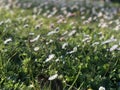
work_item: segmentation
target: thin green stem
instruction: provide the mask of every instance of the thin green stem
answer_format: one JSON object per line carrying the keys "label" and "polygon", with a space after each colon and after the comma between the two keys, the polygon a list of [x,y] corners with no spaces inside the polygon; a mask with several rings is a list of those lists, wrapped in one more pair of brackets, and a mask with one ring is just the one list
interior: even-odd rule
{"label": "thin green stem", "polygon": [[71,90],[78,78],[80,74],[80,69],[74,81],[71,86],[70,86],[68,90]]}

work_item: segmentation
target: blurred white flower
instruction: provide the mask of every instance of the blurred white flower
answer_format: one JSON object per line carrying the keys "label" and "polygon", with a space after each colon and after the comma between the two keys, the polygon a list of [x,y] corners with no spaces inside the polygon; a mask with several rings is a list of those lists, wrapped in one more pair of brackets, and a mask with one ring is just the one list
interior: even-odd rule
{"label": "blurred white flower", "polygon": [[12,22],[11,19],[8,19],[4,22],[7,23],[11,23]]}
{"label": "blurred white flower", "polygon": [[55,57],[55,54],[50,54],[46,60],[44,61],[47,62],[51,60]]}
{"label": "blurred white flower", "polygon": [[78,4],[77,6],[76,4],[72,6],[71,9],[71,10],[78,9],[79,9]]}
{"label": "blurred white flower", "polygon": [[66,7],[61,7],[61,11],[63,11],[67,9]]}
{"label": "blurred white flower", "polygon": [[67,13],[67,10],[63,10],[63,14],[66,15],[67,15],[68,11]]}
{"label": "blurred white flower", "polygon": [[50,39],[49,43],[52,43],[53,41],[54,40]]}
{"label": "blurred white flower", "polygon": [[0,51],[4,52],[7,52],[9,50],[7,49],[5,49]]}
{"label": "blurred white flower", "polygon": [[105,41],[102,42],[102,45],[113,42],[117,41],[117,39],[112,38],[110,39],[109,39]]}
{"label": "blurred white flower", "polygon": [[113,45],[110,49],[110,51],[113,51],[117,49],[118,47],[118,45]]}
{"label": "blurred white flower", "polygon": [[65,17],[62,15],[60,15],[55,18],[57,19],[61,19]]}
{"label": "blurred white flower", "polygon": [[45,12],[43,15],[45,17],[46,17],[48,13]]}
{"label": "blurred white flower", "polygon": [[102,17],[103,15],[102,11],[101,13],[100,11],[98,14],[98,17]]}
{"label": "blurred white flower", "polygon": [[27,24],[26,24],[22,27],[27,28],[30,26]]}
{"label": "blurred white flower", "polygon": [[90,36],[84,33],[83,36],[84,34],[84,40],[83,38],[82,42],[90,42],[91,38]]}
{"label": "blurred white flower", "polygon": [[68,43],[67,42],[62,45],[62,49],[66,49],[66,46],[68,46]]}
{"label": "blurred white flower", "polygon": [[99,44],[99,42],[95,42],[91,45],[94,46]]}
{"label": "blurred white flower", "polygon": [[105,87],[101,86],[100,85],[99,90],[105,90]]}
{"label": "blurred white flower", "polygon": [[85,11],[83,11],[82,10],[81,15],[84,15],[85,13]]}
{"label": "blurred white flower", "polygon": [[70,25],[71,26],[75,25],[75,22],[71,22]]}
{"label": "blurred white flower", "polygon": [[39,49],[39,47],[35,47],[34,50],[34,51],[38,51]]}
{"label": "blurred white flower", "polygon": [[59,28],[58,26],[55,30],[48,32],[49,33],[46,35],[49,35],[47,36],[52,35],[59,32]]}
{"label": "blurred white flower", "polygon": [[21,18],[23,22],[27,21],[30,17],[31,16],[27,16],[27,17],[22,18],[24,17],[19,17],[18,20],[21,20]]}
{"label": "blurred white flower", "polygon": [[69,36],[73,36],[76,32],[76,30],[72,30],[68,35]]}
{"label": "blurred white flower", "polygon": [[99,32],[98,35],[102,36],[104,34],[101,32]]}
{"label": "blurred white flower", "polygon": [[118,48],[116,49],[120,51],[120,48]]}
{"label": "blurred white flower", "polygon": [[82,20],[85,19],[85,16],[82,16],[81,18]]}
{"label": "blurred white flower", "polygon": [[102,36],[98,39],[101,40],[104,38],[104,35],[100,35]]}
{"label": "blurred white flower", "polygon": [[33,13],[36,14],[38,12],[38,8],[36,7],[33,8]]}
{"label": "blurred white flower", "polygon": [[120,30],[120,25],[118,25],[113,29],[117,31]]}
{"label": "blurred white flower", "polygon": [[62,35],[66,35],[68,32],[69,31],[65,31]]}
{"label": "blurred white flower", "polygon": [[64,19],[59,19],[57,22],[58,24],[63,23]]}
{"label": "blurred white flower", "polygon": [[98,27],[105,28],[109,27],[108,26],[108,24],[104,22],[102,22],[98,24]]}
{"label": "blurred white flower", "polygon": [[70,17],[74,16],[74,14],[70,12],[68,12],[66,17]]}
{"label": "blurred white flower", "polygon": [[84,25],[90,23],[90,21],[88,20],[87,20],[83,21],[83,23]]}
{"label": "blurred white flower", "polygon": [[54,15],[50,14],[46,17],[49,18],[50,18]]}
{"label": "blurred white flower", "polygon": [[93,20],[97,20],[97,17],[95,16],[94,15]]}
{"label": "blurred white flower", "polygon": [[88,22],[91,22],[92,21],[92,17],[89,17],[88,20]]}
{"label": "blurred white flower", "polygon": [[109,23],[110,25],[113,24],[113,21],[109,21],[108,25]]}
{"label": "blurred white flower", "polygon": [[54,31],[52,31],[47,34],[48,36],[51,35],[52,35],[58,32]]}
{"label": "blurred white flower", "polygon": [[59,60],[59,58],[58,58],[54,61],[58,62]]}
{"label": "blurred white flower", "polygon": [[115,22],[118,26],[120,23],[119,19],[118,18],[116,21],[115,19]]}
{"label": "blurred white flower", "polygon": [[110,20],[114,17],[113,16],[109,14],[110,15],[104,15],[104,19],[109,20]]}
{"label": "blurred white flower", "polygon": [[47,41],[46,44],[47,45],[53,42],[53,40],[51,38],[48,43]]}
{"label": "blurred white flower", "polygon": [[74,47],[73,50],[75,52],[77,52],[77,47]]}
{"label": "blurred white flower", "polygon": [[83,39],[82,42],[90,42],[91,38],[92,37],[87,37]]}
{"label": "blurred white flower", "polygon": [[38,24],[35,26],[36,31],[37,30],[41,28],[40,27],[44,24],[42,23]]}
{"label": "blurred white flower", "polygon": [[17,17],[16,20],[19,21],[23,19],[23,17]]}
{"label": "blurred white flower", "polygon": [[59,31],[60,30],[58,26],[57,28],[56,26],[55,31]]}
{"label": "blurred white flower", "polygon": [[12,38],[9,38],[5,40],[4,43],[4,44],[8,44],[7,43],[12,41]]}
{"label": "blurred white flower", "polygon": [[53,80],[57,78],[58,76],[58,74],[55,74],[51,76],[47,79],[49,80]]}
{"label": "blurred white flower", "polygon": [[33,36],[35,33],[30,32],[29,35]]}
{"label": "blurred white flower", "polygon": [[32,88],[35,86],[32,84],[27,87]]}
{"label": "blurred white flower", "polygon": [[57,10],[54,10],[51,14],[52,16],[56,14],[57,12]]}
{"label": "blurred white flower", "polygon": [[50,25],[50,29],[54,29],[55,26],[54,23],[51,23]]}
{"label": "blurred white flower", "polygon": [[40,36],[41,35],[37,35],[38,36],[33,39],[29,41],[31,42],[34,42],[38,40]]}
{"label": "blurred white flower", "polygon": [[77,47],[74,47],[72,51],[65,53],[67,54],[71,54],[77,52]]}

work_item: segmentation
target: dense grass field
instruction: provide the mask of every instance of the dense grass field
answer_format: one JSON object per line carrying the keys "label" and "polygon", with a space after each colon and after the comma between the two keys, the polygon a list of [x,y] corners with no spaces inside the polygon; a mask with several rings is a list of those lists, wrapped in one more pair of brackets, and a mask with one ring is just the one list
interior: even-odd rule
{"label": "dense grass field", "polygon": [[17,8],[16,4],[11,6],[11,4],[0,6],[0,90],[63,90],[99,90],[119,90],[120,86],[120,8],[109,5],[101,6],[84,5],[82,6],[76,4],[69,6],[60,6],[54,5],[47,3],[43,3],[38,6],[30,8],[31,4],[26,4],[22,6],[29,6],[26,8],[20,8],[19,3]]}

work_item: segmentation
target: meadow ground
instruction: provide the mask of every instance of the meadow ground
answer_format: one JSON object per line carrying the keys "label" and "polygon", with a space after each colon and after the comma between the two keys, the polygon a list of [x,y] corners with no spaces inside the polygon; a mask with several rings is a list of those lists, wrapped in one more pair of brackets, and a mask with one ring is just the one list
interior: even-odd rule
{"label": "meadow ground", "polygon": [[37,6],[33,6],[29,3],[21,4],[20,3],[4,4],[0,6],[0,89],[3,90],[61,90],[61,88],[64,90],[104,90],[104,88],[107,90],[119,90],[120,86],[120,8],[116,6],[108,5],[91,5],[86,4],[82,5],[76,4],[68,6],[64,5],[65,6],[54,5],[50,3],[45,2]]}

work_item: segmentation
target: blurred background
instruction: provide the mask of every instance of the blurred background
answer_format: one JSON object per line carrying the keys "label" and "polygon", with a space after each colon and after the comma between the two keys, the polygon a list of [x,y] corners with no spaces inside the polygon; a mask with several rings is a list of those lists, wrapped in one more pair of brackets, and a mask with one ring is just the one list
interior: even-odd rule
{"label": "blurred background", "polygon": [[0,4],[3,5],[7,4],[16,5],[16,4],[21,7],[26,7],[35,6],[40,4],[44,2],[46,3],[50,3],[58,6],[58,5],[60,6],[63,5],[61,6],[74,4],[76,3],[82,5],[89,5],[89,4],[102,6],[112,4],[114,3],[115,5],[116,3],[119,4],[120,2],[120,0],[0,0]]}

